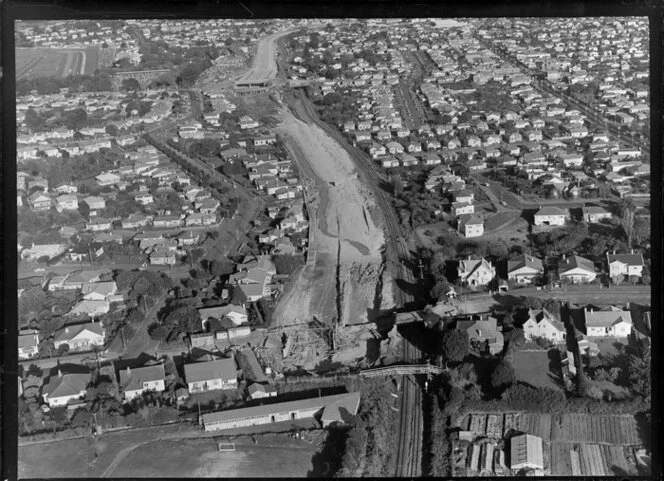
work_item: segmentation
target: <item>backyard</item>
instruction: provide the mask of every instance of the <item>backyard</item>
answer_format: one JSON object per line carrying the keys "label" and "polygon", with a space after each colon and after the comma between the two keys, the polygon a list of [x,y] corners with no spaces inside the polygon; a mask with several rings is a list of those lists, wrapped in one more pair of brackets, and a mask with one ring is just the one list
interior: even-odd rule
{"label": "backyard", "polygon": [[531,351],[517,351],[513,353],[513,363],[516,375],[518,381],[536,388],[564,389],[563,388],[559,373],[560,365],[560,360],[555,349],[548,351],[543,350]]}

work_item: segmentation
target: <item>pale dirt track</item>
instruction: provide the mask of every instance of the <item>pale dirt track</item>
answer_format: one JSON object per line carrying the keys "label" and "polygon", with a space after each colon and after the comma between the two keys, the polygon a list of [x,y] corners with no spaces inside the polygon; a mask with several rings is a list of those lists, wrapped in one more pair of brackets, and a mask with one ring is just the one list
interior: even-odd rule
{"label": "pale dirt track", "polygon": [[379,273],[381,261],[381,252],[385,239],[375,204],[367,189],[358,178],[353,162],[345,151],[319,127],[301,122],[289,110],[284,110],[279,114],[282,121],[277,131],[288,143],[295,144],[296,149],[304,158],[295,160],[302,164],[302,175],[314,181],[317,196],[321,201],[317,206],[316,223],[309,228],[314,229],[316,260],[314,266],[303,269],[291,290],[285,294],[278,306],[274,317],[277,323],[285,324],[310,320],[312,316],[328,319],[336,314],[337,276],[337,261],[339,265],[340,290],[342,294],[342,322],[352,324],[367,321],[367,309],[373,308],[376,286],[372,275],[365,275],[359,283],[357,274],[367,271]]}

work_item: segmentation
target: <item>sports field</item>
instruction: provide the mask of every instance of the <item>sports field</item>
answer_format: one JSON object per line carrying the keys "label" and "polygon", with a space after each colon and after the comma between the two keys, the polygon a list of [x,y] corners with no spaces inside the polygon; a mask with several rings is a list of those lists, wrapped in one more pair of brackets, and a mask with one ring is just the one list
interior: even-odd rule
{"label": "sports field", "polygon": [[16,79],[46,77],[66,77],[70,75],[91,74],[97,67],[98,60],[97,47],[63,49],[61,48],[16,48]]}

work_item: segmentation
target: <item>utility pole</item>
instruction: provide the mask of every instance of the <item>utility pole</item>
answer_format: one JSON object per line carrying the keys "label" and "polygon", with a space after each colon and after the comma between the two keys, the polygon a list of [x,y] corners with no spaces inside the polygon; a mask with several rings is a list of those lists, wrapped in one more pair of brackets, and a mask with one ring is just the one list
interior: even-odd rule
{"label": "utility pole", "polygon": [[423,266],[421,258],[419,259],[418,260],[418,265],[420,272],[420,279],[423,279]]}

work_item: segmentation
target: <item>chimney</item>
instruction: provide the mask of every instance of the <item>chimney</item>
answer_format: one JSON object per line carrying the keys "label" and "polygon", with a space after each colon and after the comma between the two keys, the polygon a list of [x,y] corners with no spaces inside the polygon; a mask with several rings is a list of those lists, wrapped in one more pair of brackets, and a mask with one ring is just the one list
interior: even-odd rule
{"label": "chimney", "polygon": [[69,328],[67,327],[65,327],[65,333],[69,334],[67,333],[69,333]]}
{"label": "chimney", "polygon": [[631,252],[631,254],[634,254],[634,250],[632,247]]}
{"label": "chimney", "polygon": [[58,370],[58,377],[61,378],[62,376],[62,372],[59,368]]}
{"label": "chimney", "polygon": [[131,370],[129,366],[128,365],[126,369],[128,376],[131,376]]}

